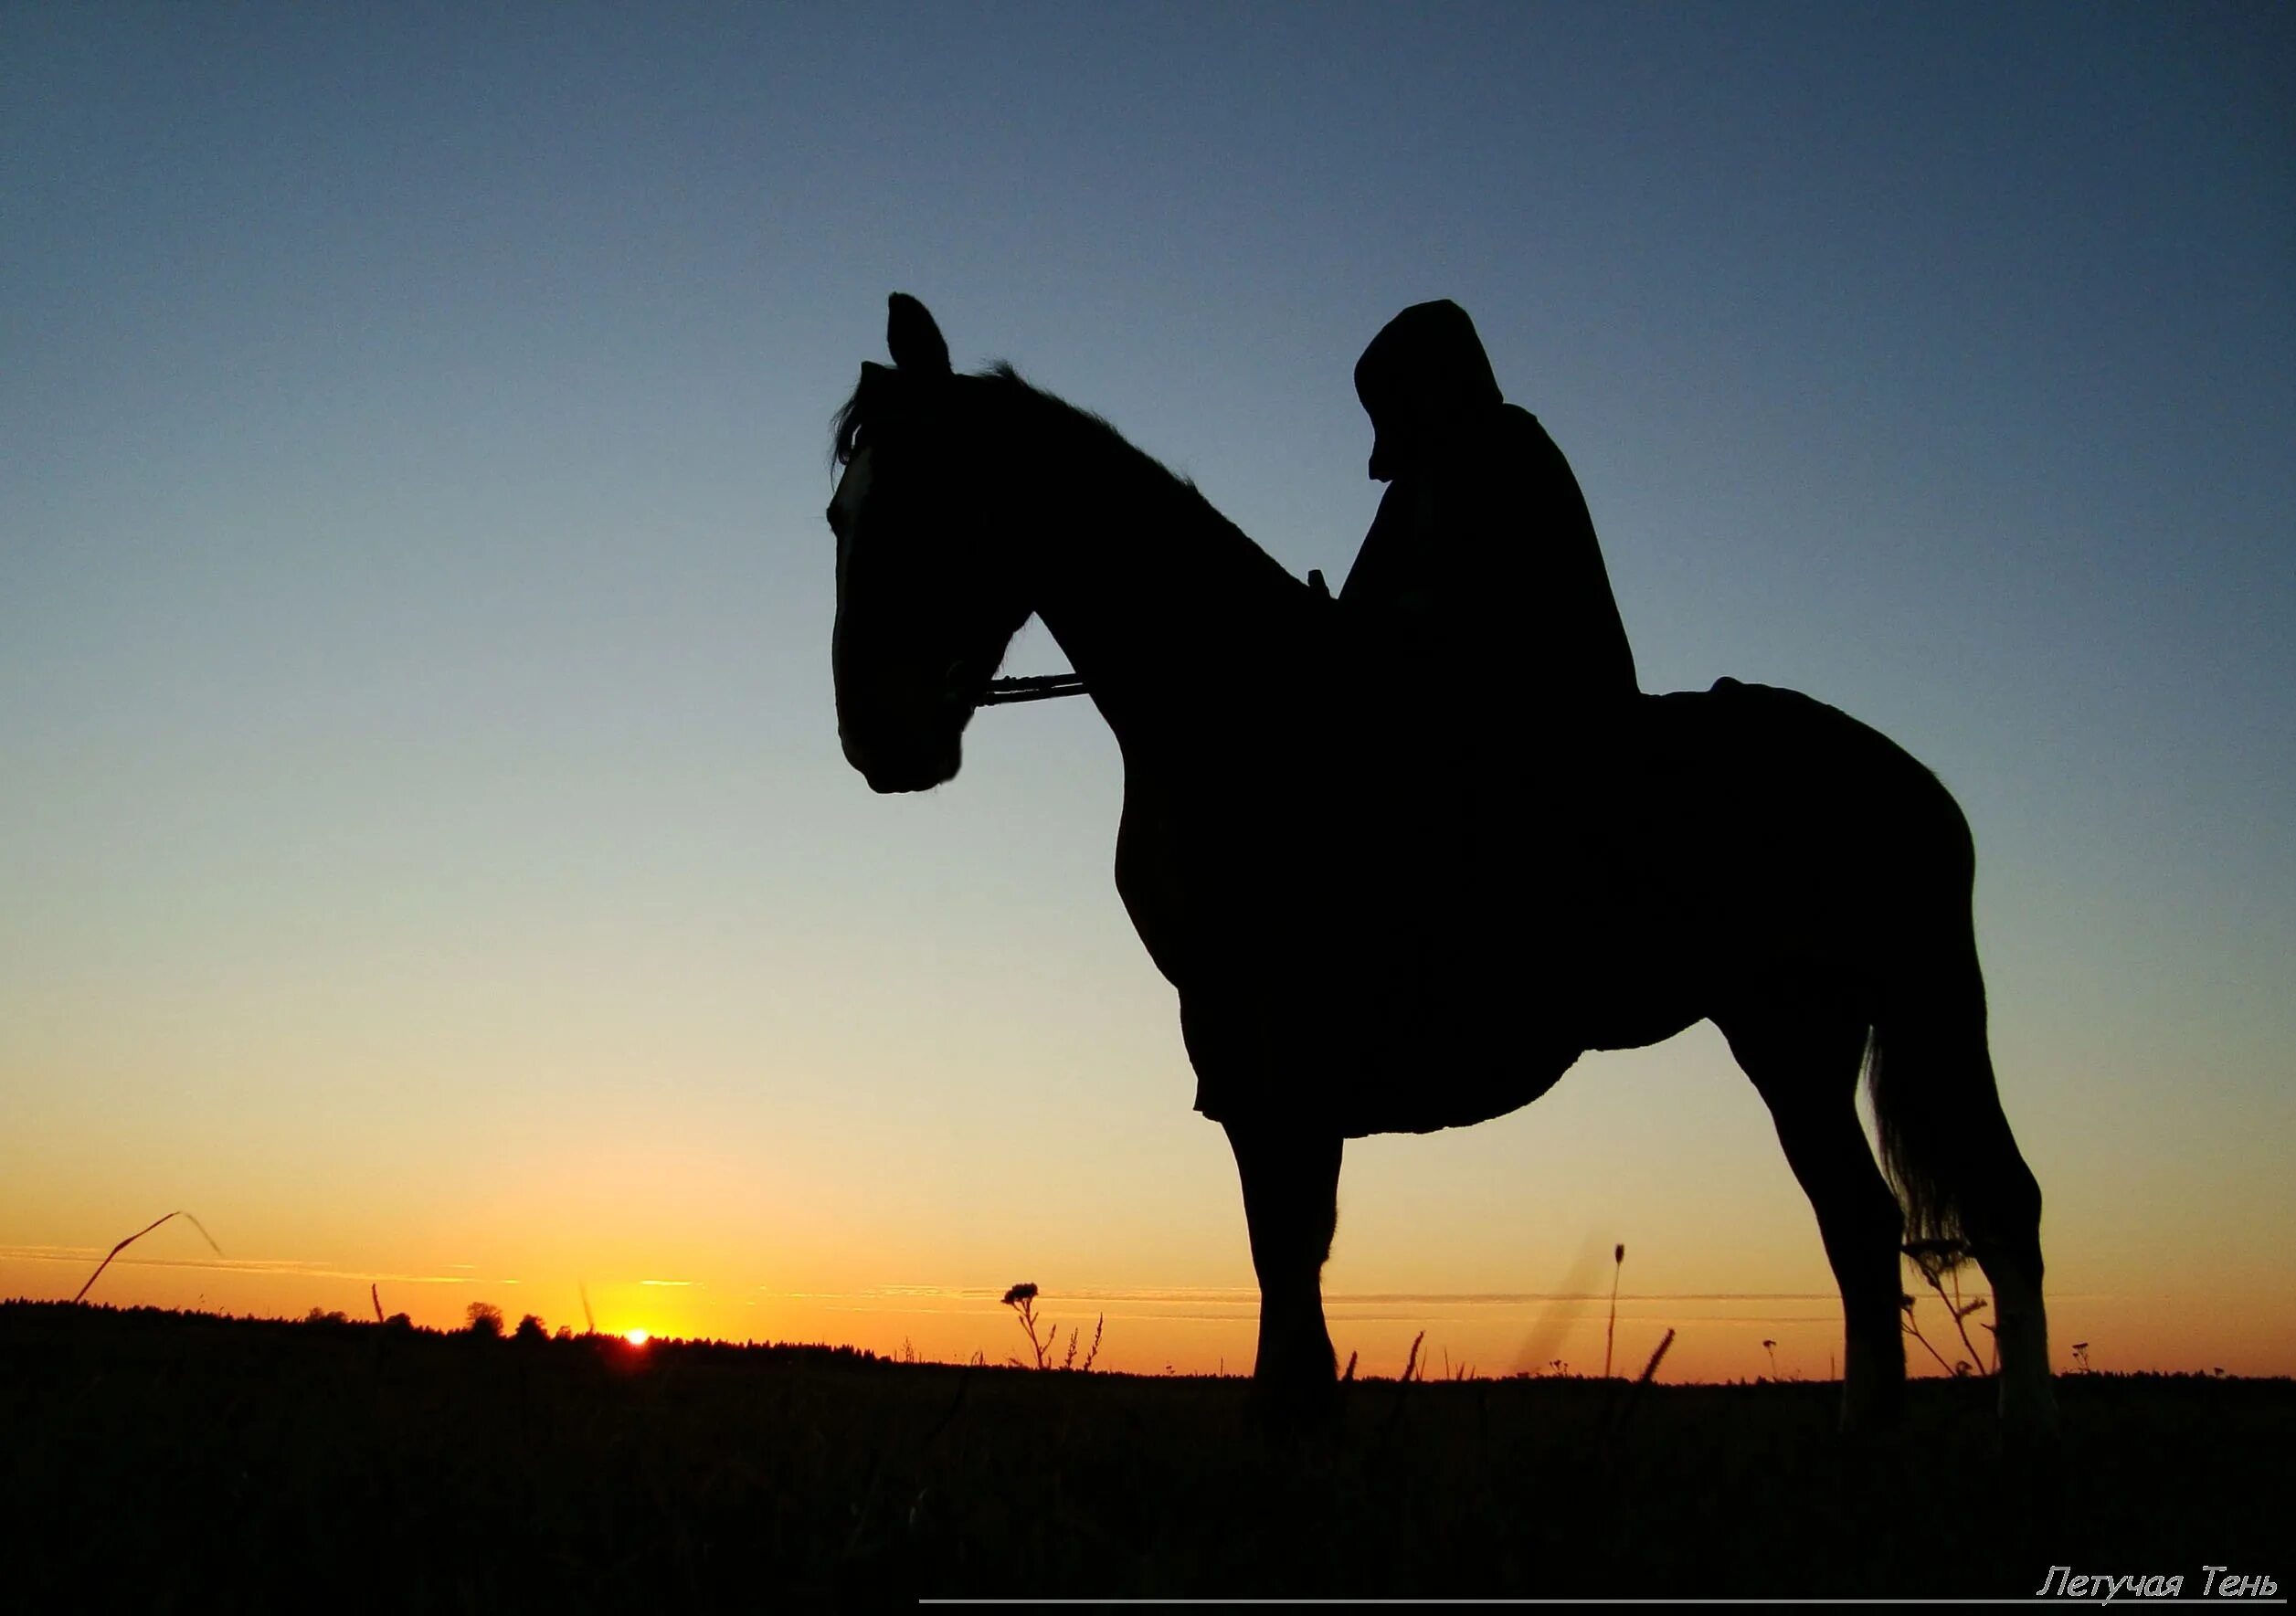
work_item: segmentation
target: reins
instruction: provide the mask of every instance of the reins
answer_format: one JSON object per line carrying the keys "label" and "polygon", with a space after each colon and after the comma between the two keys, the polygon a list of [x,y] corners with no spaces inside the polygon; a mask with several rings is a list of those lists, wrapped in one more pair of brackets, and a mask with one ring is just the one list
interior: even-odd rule
{"label": "reins", "polygon": [[991,680],[976,705],[983,707],[1045,700],[1085,693],[1085,686],[1080,675],[1069,673]]}

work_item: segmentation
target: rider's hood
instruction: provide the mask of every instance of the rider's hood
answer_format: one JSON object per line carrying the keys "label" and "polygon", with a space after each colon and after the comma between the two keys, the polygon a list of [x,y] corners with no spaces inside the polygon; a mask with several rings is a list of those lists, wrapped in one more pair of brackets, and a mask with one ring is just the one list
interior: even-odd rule
{"label": "rider's hood", "polygon": [[1427,442],[1438,437],[1461,417],[1500,404],[1503,398],[1478,336],[1465,311],[1446,299],[1407,307],[1381,331],[1359,359],[1354,374],[1356,391],[1374,427],[1375,441],[1370,463],[1371,479],[1391,481]]}

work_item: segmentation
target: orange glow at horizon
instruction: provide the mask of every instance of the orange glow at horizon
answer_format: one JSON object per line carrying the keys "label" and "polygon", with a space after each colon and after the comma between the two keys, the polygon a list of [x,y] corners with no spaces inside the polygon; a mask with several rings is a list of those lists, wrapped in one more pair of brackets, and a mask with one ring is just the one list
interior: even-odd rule
{"label": "orange glow at horizon", "polygon": [[[1622,1292],[1611,1340],[1606,1293],[1561,1296],[1362,1294],[1333,1286],[1327,1309],[1340,1360],[1359,1354],[1360,1378],[1398,1375],[1422,1332],[1418,1360],[1427,1376],[1602,1375],[1636,1376],[1668,1328],[1677,1333],[1656,1376],[1662,1382],[1835,1378],[1842,1335],[1838,1300],[1821,1291],[1722,1295]],[[640,1313],[649,1322],[610,1332],[637,1348],[667,1338],[845,1345],[889,1357],[952,1363],[1031,1361],[1032,1348],[998,1288],[898,1285],[788,1292],[693,1283],[669,1293],[633,1282],[592,1281],[600,1313]],[[426,1328],[460,1329],[468,1301],[495,1297],[513,1317],[526,1310],[580,1320],[573,1286],[454,1276],[446,1263],[410,1265],[404,1278],[382,1280],[378,1304],[363,1278],[302,1264],[138,1258],[128,1252],[111,1264],[89,1296],[90,1303],[299,1318],[316,1308],[360,1318],[403,1311]],[[2052,1366],[2061,1373],[2078,1368],[2073,1346],[2097,1371],[2214,1372],[2259,1377],[2296,1374],[2296,1298],[2277,1294],[2067,1291],[2051,1297]],[[1062,1362],[1073,1330],[1087,1347],[1105,1318],[1096,1369],[1130,1374],[1245,1374],[1253,1366],[1258,1300],[1251,1287],[1047,1287],[1038,1321],[1056,1332],[1052,1361]],[[69,1301],[101,1252],[0,1248],[0,1296]],[[1921,1296],[1914,1321],[1947,1363],[1970,1357],[1940,1303]],[[1943,1374],[1938,1357],[1909,1336],[1906,1364],[1916,1378]],[[1972,1327],[1974,1352],[1986,1354],[1991,1336]]]}

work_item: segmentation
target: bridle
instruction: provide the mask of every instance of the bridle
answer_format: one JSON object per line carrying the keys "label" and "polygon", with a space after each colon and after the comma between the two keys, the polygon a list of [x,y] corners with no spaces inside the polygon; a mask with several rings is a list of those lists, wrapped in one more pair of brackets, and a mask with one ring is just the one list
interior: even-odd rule
{"label": "bridle", "polygon": [[[1058,674],[992,679],[976,703],[976,708],[1041,701],[1086,693],[1086,687],[1081,675],[1071,672]],[[1311,570],[1308,576],[1309,587],[1317,598],[1326,601],[1333,599],[1320,570]]]}

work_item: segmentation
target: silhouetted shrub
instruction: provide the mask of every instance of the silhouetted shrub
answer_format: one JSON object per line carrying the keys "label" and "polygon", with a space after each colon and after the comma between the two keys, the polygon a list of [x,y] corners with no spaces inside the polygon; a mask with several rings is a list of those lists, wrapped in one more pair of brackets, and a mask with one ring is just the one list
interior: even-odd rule
{"label": "silhouetted shrub", "polygon": [[503,1334],[503,1316],[499,1307],[488,1303],[472,1303],[466,1308],[467,1330],[471,1336],[482,1338],[500,1339]]}

